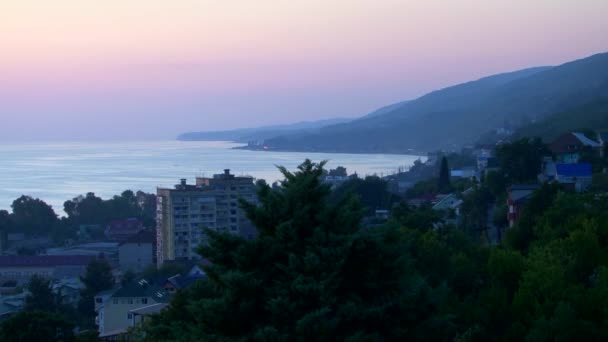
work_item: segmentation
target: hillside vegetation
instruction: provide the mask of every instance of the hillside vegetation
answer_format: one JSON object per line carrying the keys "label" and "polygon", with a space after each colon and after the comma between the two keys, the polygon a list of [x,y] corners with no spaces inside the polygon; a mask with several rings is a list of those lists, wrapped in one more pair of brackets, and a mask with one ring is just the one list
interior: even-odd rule
{"label": "hillside vegetation", "polygon": [[393,109],[346,123],[324,127],[317,133],[281,136],[267,140],[267,144],[275,150],[344,152],[377,152],[406,153],[412,150],[428,151],[444,148],[457,148],[465,144],[472,143],[485,133],[508,124],[512,126],[521,126],[534,120],[541,120],[553,114],[576,108],[592,102],[608,101],[608,54],[604,53],[554,67],[539,67],[488,77],[436,91],[414,100],[403,103]]}

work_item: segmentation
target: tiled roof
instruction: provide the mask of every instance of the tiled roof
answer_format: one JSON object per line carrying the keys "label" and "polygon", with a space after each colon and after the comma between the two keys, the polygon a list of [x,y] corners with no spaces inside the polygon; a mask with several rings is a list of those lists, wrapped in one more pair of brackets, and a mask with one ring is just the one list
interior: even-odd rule
{"label": "tiled roof", "polygon": [[41,256],[0,256],[0,267],[19,267],[56,266],[87,266],[91,261],[95,259],[95,256],[83,255],[45,255]]}

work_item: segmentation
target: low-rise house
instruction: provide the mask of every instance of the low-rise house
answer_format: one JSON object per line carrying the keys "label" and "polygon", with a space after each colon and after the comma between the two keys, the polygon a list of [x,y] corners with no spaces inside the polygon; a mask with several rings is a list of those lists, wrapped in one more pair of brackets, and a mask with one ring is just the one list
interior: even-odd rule
{"label": "low-rise house", "polygon": [[562,163],[555,164],[555,180],[564,185],[566,189],[578,192],[586,190],[592,184],[592,165],[588,163],[578,163],[574,164]]}
{"label": "low-rise house", "polygon": [[85,287],[84,283],[80,280],[80,277],[74,277],[70,278],[66,278],[54,281],[52,284],[52,288],[54,293],[61,296],[61,303],[75,306],[79,302],[81,290],[83,290]]}
{"label": "low-rise house", "polygon": [[600,143],[590,139],[583,134],[578,132],[570,132],[562,135],[549,144],[549,149],[556,157],[557,163],[578,163],[583,152],[588,151],[600,153]]}
{"label": "low-rise house", "polygon": [[535,191],[539,188],[539,184],[531,184],[529,185],[515,185],[511,186],[508,190],[508,199],[507,197],[508,212],[507,216],[509,224],[509,227],[513,227],[519,219],[521,215],[522,210],[525,204],[531,197]]}
{"label": "low-rise house", "polygon": [[84,243],[67,247],[53,248],[46,249],[46,255],[61,256],[67,256],[86,255],[92,257],[100,257],[105,259],[112,267],[116,267],[118,264],[118,252],[119,242],[93,242],[91,243]]}
{"label": "low-rise house", "polygon": [[130,270],[137,273],[143,272],[147,267],[156,263],[155,259],[156,251],[156,232],[149,230],[143,230],[138,233],[133,235],[119,245],[118,256],[119,268],[124,271]]}
{"label": "low-rise house", "polygon": [[25,303],[25,298],[30,294],[26,291],[21,292],[21,293],[13,295],[0,297],[0,321],[2,321],[9,318],[16,313],[22,310]]}
{"label": "low-rise house", "polygon": [[131,316],[130,327],[134,327],[141,324],[148,318],[152,316],[160,314],[162,310],[166,308],[170,304],[166,303],[157,303],[149,305],[128,311]]}
{"label": "low-rise house", "polygon": [[460,207],[462,206],[463,200],[459,198],[456,194],[449,194],[441,199],[433,205],[432,209],[434,210],[441,211],[454,210],[455,214],[458,215],[460,214]]}
{"label": "low-rise house", "polygon": [[464,168],[451,170],[450,172],[450,176],[456,178],[467,178],[471,179],[474,178],[479,179],[479,173],[476,167],[466,167]]}
{"label": "low-rise house", "polygon": [[60,256],[42,255],[40,256],[0,256],[0,281],[14,280],[21,284],[27,283],[32,276],[36,275],[52,279],[59,279],[69,277],[78,277],[85,274],[87,265],[96,257],[82,255]]}
{"label": "low-rise house", "polygon": [[143,223],[135,218],[129,218],[127,219],[119,220],[115,220],[109,223],[105,230],[105,234],[106,238],[112,241],[123,241],[127,239],[131,236],[135,234],[144,229]]}
{"label": "low-rise house", "polygon": [[437,194],[429,193],[430,194],[425,194],[414,198],[408,199],[406,202],[409,206],[418,207],[429,204],[430,205],[434,205],[439,200]]}
{"label": "low-rise house", "polygon": [[375,212],[375,218],[381,220],[388,220],[390,215],[390,211],[387,209],[376,209]]}
{"label": "low-rise house", "polygon": [[125,333],[135,323],[132,311],[156,304],[169,302],[169,295],[163,288],[143,279],[125,285],[121,288],[112,293],[105,292],[99,294],[95,297],[96,313],[96,323],[98,327],[100,338],[105,339],[113,339]]}
{"label": "low-rise house", "polygon": [[169,293],[173,293],[180,289],[185,288],[193,284],[197,281],[206,277],[205,273],[199,266],[195,265],[190,270],[187,274],[183,275],[179,274],[169,277],[163,285],[163,288]]}

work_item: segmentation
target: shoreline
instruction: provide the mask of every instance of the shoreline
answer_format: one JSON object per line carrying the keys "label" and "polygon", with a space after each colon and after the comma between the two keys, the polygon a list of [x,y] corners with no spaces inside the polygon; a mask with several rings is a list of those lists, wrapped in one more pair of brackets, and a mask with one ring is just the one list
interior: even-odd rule
{"label": "shoreline", "polygon": [[328,150],[314,150],[280,149],[273,149],[255,148],[246,145],[242,146],[233,147],[230,149],[250,151],[271,152],[278,152],[301,153],[321,153],[344,154],[367,154],[387,155],[410,156],[425,157],[429,156],[427,152],[417,151],[399,152],[357,151]]}

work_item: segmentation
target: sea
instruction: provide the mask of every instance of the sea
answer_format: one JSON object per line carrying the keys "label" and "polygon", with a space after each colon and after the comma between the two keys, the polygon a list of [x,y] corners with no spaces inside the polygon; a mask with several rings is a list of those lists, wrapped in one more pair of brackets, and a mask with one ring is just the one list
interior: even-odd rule
{"label": "sea", "polygon": [[11,202],[22,195],[38,198],[51,205],[57,214],[63,215],[63,202],[91,191],[105,200],[126,190],[156,192],[156,187],[173,187],[183,177],[193,184],[195,176],[211,176],[229,168],[235,175],[248,175],[258,179],[264,179],[270,183],[283,179],[276,166],[284,166],[292,171],[307,158],[315,162],[328,160],[327,168],[345,166],[350,174],[356,172],[359,176],[374,175],[387,175],[410,166],[420,157],[409,155],[381,154],[360,154],[253,151],[234,149],[238,144],[227,142],[140,141],[110,142],[15,143],[0,143],[0,209],[10,210]]}

